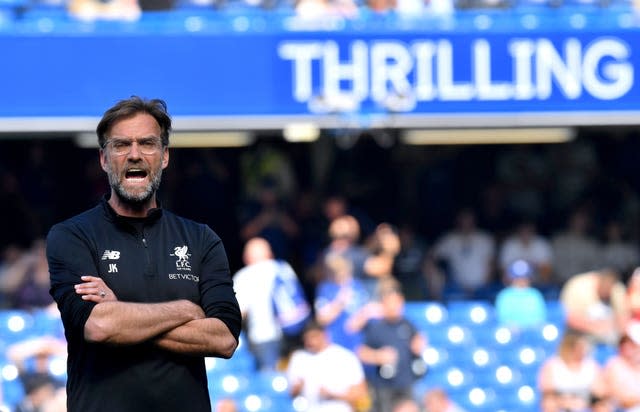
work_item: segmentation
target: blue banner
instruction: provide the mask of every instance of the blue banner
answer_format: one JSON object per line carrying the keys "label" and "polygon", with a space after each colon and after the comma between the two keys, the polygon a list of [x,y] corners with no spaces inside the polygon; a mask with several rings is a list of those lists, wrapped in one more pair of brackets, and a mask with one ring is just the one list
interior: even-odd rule
{"label": "blue banner", "polygon": [[80,23],[69,20],[51,21],[43,33],[41,18],[0,33],[0,48],[3,58],[0,67],[0,128],[6,119],[41,118],[73,119],[100,116],[103,110],[117,100],[134,94],[165,99],[174,117],[202,119],[205,128],[261,128],[275,122],[303,119],[352,118],[359,122],[379,116],[393,119],[399,125],[429,125],[429,118],[448,119],[454,125],[462,118],[498,118],[514,125],[545,123],[567,124],[577,117],[605,124],[634,122],[640,112],[640,86],[637,78],[640,67],[640,30],[592,24],[587,29],[541,26],[524,28],[507,15],[490,29],[482,30],[457,23],[444,29],[414,21],[403,25],[398,22],[378,21],[359,27],[354,21],[337,27],[303,30],[281,16],[260,25],[246,17],[210,20],[193,12],[129,23]]}

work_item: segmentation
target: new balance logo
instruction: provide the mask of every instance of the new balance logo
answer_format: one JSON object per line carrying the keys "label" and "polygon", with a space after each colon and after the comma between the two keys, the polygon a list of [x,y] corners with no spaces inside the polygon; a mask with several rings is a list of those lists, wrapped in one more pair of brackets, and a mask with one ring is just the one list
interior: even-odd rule
{"label": "new balance logo", "polygon": [[120,256],[120,251],[116,251],[116,250],[113,251],[109,250],[105,250],[102,256],[101,260],[118,260]]}

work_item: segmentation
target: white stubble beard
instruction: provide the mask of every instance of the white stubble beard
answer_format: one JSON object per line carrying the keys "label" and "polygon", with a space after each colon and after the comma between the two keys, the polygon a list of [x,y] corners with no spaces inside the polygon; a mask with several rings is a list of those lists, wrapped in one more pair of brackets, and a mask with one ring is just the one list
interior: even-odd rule
{"label": "white stubble beard", "polygon": [[135,193],[126,189],[123,180],[125,179],[124,174],[121,176],[116,175],[109,166],[107,173],[110,186],[112,187],[116,194],[123,202],[134,205],[139,205],[144,203],[151,199],[160,186],[162,174],[162,167],[158,168],[157,172],[150,171],[149,174],[150,180],[143,192]]}

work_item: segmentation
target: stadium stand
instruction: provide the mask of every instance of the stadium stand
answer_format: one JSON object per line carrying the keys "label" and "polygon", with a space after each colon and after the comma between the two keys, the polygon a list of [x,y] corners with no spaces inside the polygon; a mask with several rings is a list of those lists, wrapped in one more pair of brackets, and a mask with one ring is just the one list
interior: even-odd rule
{"label": "stadium stand", "polygon": [[[513,411],[524,412],[536,410],[539,396],[535,389],[537,371],[544,358],[554,352],[563,326],[563,318],[559,317],[539,328],[521,331],[512,331],[493,323],[491,303],[475,301],[442,303],[430,301],[407,302],[407,314],[429,338],[429,347],[422,356],[430,369],[417,386],[417,396],[434,387],[444,387],[458,403],[471,411]],[[276,411],[281,412],[296,411],[305,400],[289,398],[287,379],[282,372],[259,372],[255,370],[254,361],[246,345],[246,338],[241,334],[241,343],[232,359],[207,358],[206,363],[210,392],[213,399],[228,397],[236,400],[243,411],[252,412]],[[19,310],[1,310],[0,315],[0,335],[3,346],[27,337],[42,335],[60,336],[62,326],[59,319],[41,311],[32,313]],[[24,394],[15,366],[3,357],[0,361],[4,407],[11,411]],[[615,352],[612,348],[597,348],[597,359],[602,363]],[[63,379],[65,373],[60,371],[62,360],[52,360],[52,366]],[[549,301],[550,308],[558,304],[554,301]]]}

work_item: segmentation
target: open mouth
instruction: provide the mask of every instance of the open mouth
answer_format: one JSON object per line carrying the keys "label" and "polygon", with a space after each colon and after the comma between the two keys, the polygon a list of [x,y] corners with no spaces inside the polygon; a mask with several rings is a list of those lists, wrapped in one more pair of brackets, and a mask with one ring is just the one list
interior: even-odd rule
{"label": "open mouth", "polygon": [[125,174],[125,179],[132,181],[144,180],[147,176],[148,174],[146,170],[132,168],[132,169],[127,170]]}

